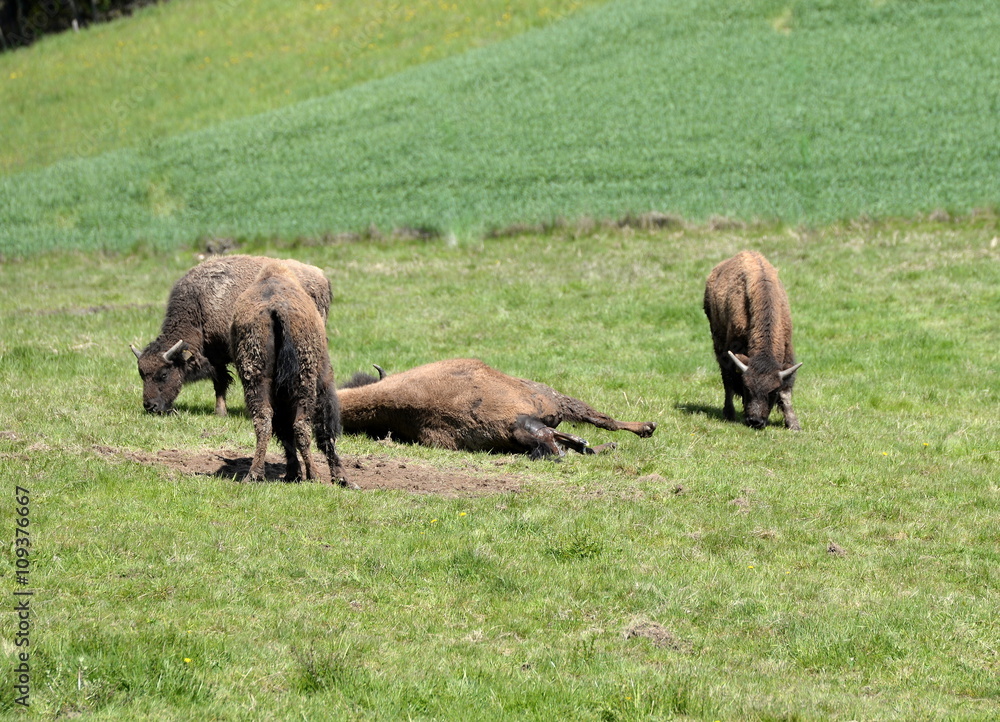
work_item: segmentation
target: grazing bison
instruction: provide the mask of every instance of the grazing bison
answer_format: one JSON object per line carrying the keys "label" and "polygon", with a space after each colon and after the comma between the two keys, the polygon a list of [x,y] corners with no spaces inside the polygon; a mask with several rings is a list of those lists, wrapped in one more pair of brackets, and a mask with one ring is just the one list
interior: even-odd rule
{"label": "grazing bison", "polygon": [[776,400],[784,416],[786,426],[794,431],[800,429],[791,401],[795,373],[802,364],[795,361],[792,343],[792,326],[789,302],[776,270],[759,252],[744,251],[716,266],[708,277],[704,300],[704,310],[709,320],[716,357],[720,368],[725,391],[724,416],[729,421],[736,419],[732,396],[737,392],[742,398],[746,424],[757,429],[764,428]]}
{"label": "grazing bison", "polygon": [[[226,367],[232,360],[230,353],[230,331],[233,305],[240,294],[252,283],[263,266],[273,259],[241,255],[234,255],[207,260],[191,270],[175,283],[171,291],[160,335],[141,352],[134,346],[130,346],[138,361],[139,372],[143,382],[143,406],[147,412],[162,414],[170,412],[183,384],[207,378],[213,379],[216,397],[215,413],[226,415],[225,395],[232,379]],[[325,321],[331,300],[331,286],[320,269],[291,260],[283,261],[295,274]]]}
{"label": "grazing bison", "polygon": [[286,480],[299,480],[302,476],[297,454],[301,456],[306,479],[318,478],[310,453],[310,426],[314,430],[318,447],[327,456],[332,480],[346,486],[346,478],[335,448],[335,438],[340,432],[340,415],[336,390],[328,353],[324,322],[313,301],[287,265],[276,261],[265,264],[256,279],[237,299],[233,308],[231,327],[232,354],[244,391],[247,410],[252,419],[256,437],[256,449],[247,479],[261,479],[264,475],[266,450],[273,432],[282,443],[286,458]]}
{"label": "grazing bison", "polygon": [[563,421],[588,423],[604,429],[630,431],[641,437],[650,437],[656,428],[653,422],[621,422],[595,410],[582,401],[564,395],[541,383],[508,376],[475,359],[453,359],[432,363],[378,379],[359,373],[339,392],[343,428],[347,433],[365,433],[374,437],[390,436],[399,440],[455,450],[529,453],[532,459],[564,455],[566,448],[582,453],[597,453],[616,445],[607,444],[591,448],[584,439],[554,430]]}

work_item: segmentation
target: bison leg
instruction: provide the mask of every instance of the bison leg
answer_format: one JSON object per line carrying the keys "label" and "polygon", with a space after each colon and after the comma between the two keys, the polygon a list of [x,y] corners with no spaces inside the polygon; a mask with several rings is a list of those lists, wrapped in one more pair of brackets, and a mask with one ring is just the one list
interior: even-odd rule
{"label": "bison leg", "polygon": [[642,438],[647,438],[651,436],[657,427],[656,422],[629,422],[619,421],[601,412],[594,409],[583,401],[560,394],[560,406],[563,413],[563,420],[570,422],[580,422],[587,423],[600,428],[612,431],[619,431],[624,430],[635,434]]}
{"label": "bison leg", "polygon": [[232,381],[232,378],[224,362],[220,364],[217,362],[213,362],[213,383],[216,399],[215,410],[215,414],[221,416],[226,416],[227,412],[226,397],[228,388]]}
{"label": "bison leg", "polygon": [[282,439],[283,446],[286,460],[286,467],[284,480],[290,482],[302,480],[301,470],[295,445],[291,439]]}
{"label": "bison leg", "polygon": [[564,450],[555,442],[555,431],[536,418],[527,416],[521,416],[516,419],[512,432],[514,440],[527,449],[531,459],[535,460],[551,456],[561,457],[565,455]]}
{"label": "bison leg", "polygon": [[514,428],[514,436],[515,440],[527,447],[531,458],[536,459],[552,456],[563,457],[567,449],[583,454],[591,454],[606,450],[609,445],[605,444],[593,450],[586,440],[574,435],[558,431],[546,425],[539,419],[527,416],[522,416],[517,419]]}
{"label": "bison leg", "polygon": [[786,427],[792,430],[797,431],[801,430],[797,417],[792,407],[791,397],[792,393],[792,389],[782,389],[779,393],[778,404],[784,417]]}
{"label": "bison leg", "polygon": [[723,416],[728,421],[736,421],[736,414],[733,399],[735,393],[737,393],[737,388],[733,383],[727,374],[723,373],[722,377],[723,381],[725,398],[724,396]]}
{"label": "bison leg", "polygon": [[256,448],[250,469],[246,477],[247,481],[255,481],[263,479],[265,474],[265,458],[268,444],[272,434],[272,412],[269,404],[252,415],[256,438]]}
{"label": "bison leg", "polygon": [[[341,432],[340,406],[332,376],[328,378],[322,376],[318,382],[317,403],[313,428],[316,438],[317,445],[321,452],[325,454],[331,475],[331,482],[340,486],[356,490],[361,488],[348,480],[336,449],[336,438]],[[380,372],[380,376],[384,373],[380,367],[376,366]]]}
{"label": "bison leg", "polygon": [[293,426],[294,440],[294,445],[301,456],[305,472],[304,478],[307,480],[315,480],[317,477],[315,466],[310,451],[311,434],[309,420],[303,415],[296,418]]}

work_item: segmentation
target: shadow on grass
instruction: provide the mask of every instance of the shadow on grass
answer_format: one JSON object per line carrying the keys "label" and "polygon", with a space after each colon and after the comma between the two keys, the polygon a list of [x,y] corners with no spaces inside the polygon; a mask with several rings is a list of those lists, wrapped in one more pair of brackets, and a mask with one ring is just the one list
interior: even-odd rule
{"label": "shadow on grass", "polygon": [[[221,456],[217,457],[224,463],[214,472],[205,472],[205,474],[239,482],[243,482],[250,469],[253,459],[249,457],[228,458]],[[259,481],[275,481],[284,482],[286,467],[285,463],[275,463],[265,462],[264,479]]]}
{"label": "shadow on grass", "polygon": [[[182,402],[178,402],[173,405],[174,410],[178,413],[186,413],[195,416],[215,416],[214,407],[203,405]],[[227,407],[227,413],[230,416],[248,418],[245,407],[241,406],[237,407]]]}
{"label": "shadow on grass", "polygon": [[721,422],[727,423],[723,414],[722,408],[717,406],[709,406],[701,404],[693,404],[677,403],[674,408],[690,415],[703,415]]}

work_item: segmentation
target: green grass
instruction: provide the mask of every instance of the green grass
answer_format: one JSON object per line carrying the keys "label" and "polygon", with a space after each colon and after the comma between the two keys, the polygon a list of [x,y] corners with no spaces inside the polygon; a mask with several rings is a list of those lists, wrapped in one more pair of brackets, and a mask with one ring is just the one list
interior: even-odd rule
{"label": "green grass", "polygon": [[406,3],[351,0],[288,3],[277,0],[229,0],[213,3],[176,0],[144,9],[129,19],[47,38],[30,49],[0,55],[0,125],[4,130],[4,143],[0,150],[0,175],[43,167],[56,161],[89,156],[123,147],[141,146],[162,138],[286,106],[396,73],[415,65],[489,44],[561,18],[595,0],[508,0],[458,4],[426,0]]}
{"label": "green grass", "polygon": [[[980,215],[953,222],[859,223],[812,230],[783,226],[673,228],[654,232],[571,227],[495,240],[252,245],[247,250],[300,258],[324,267],[336,291],[327,332],[338,377],[376,362],[393,371],[438,358],[475,355],[512,374],[545,381],[621,418],[658,421],[652,439],[627,438],[608,456],[571,456],[561,464],[342,439],[345,458],[374,453],[474,473],[517,472],[523,492],[466,499],[390,492],[351,493],[320,485],[245,485],[108,458],[95,445],[134,450],[252,448],[252,431],[235,388],[231,417],[216,419],[209,385],[186,387],[174,417],[145,417],[130,342],[143,343],[156,334],[169,284],[195,261],[192,250],[114,256],[53,253],[0,266],[0,475],[9,487],[0,525],[12,528],[14,484],[31,489],[34,711],[46,719],[81,711],[95,719],[396,719],[767,720],[990,719],[1000,715],[997,650],[1000,388],[996,315],[1000,294],[996,215]],[[801,369],[794,397],[803,432],[770,427],[760,433],[721,420],[722,391],[701,306],[704,279],[715,263],[745,246],[760,249],[778,268],[791,297]],[[643,621],[663,626],[662,646],[625,632]],[[0,627],[5,670],[13,668],[12,615]],[[614,435],[582,426],[576,430],[596,445]],[[12,570],[13,550],[7,546],[0,563]]]}
{"label": "green grass", "polygon": [[0,179],[0,255],[18,256],[54,248],[104,249],[171,248],[200,236],[225,235],[247,238],[313,236],[378,226],[427,228],[466,239],[507,224],[589,216],[599,218],[657,209],[697,220],[717,215],[821,224],[859,217],[911,216],[940,208],[962,215],[977,207],[996,209],[1000,196],[1000,69],[990,53],[1000,30],[1000,6],[975,0],[906,2],[758,2],[623,0],[573,14],[565,20],[496,44],[419,66],[274,111],[99,156]]}

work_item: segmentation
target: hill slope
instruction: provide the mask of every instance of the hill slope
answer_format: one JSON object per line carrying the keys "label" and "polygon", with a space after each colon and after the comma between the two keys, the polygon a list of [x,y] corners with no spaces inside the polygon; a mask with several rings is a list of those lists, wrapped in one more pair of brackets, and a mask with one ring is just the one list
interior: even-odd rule
{"label": "hill slope", "polygon": [[663,3],[652,0],[622,0],[517,38],[274,112],[86,161],[70,162],[0,181],[0,253],[22,254],[54,247],[125,248],[139,241],[163,248],[207,234],[296,236],[367,227],[428,226],[461,234],[515,222],[660,209],[700,219],[712,214],[819,222],[860,215],[908,214],[941,206],[957,211],[1000,202],[1000,68],[992,54],[992,41],[1000,32],[1000,7],[976,2],[850,3],[801,2],[789,10],[777,2],[735,7],[720,0]]}
{"label": "hill slope", "polygon": [[281,0],[231,0],[209,3],[193,0],[172,0],[111,24],[93,26],[80,33],[44,38],[36,47],[0,56],[0,122],[5,141],[0,148],[0,175],[36,169],[67,158],[95,155],[119,148],[139,146],[156,139],[293,104],[516,35],[532,27],[547,24],[598,0],[491,0],[462,4],[425,0],[403,3],[392,0],[348,0],[288,3]]}

